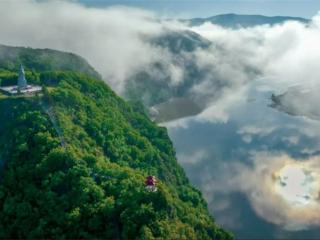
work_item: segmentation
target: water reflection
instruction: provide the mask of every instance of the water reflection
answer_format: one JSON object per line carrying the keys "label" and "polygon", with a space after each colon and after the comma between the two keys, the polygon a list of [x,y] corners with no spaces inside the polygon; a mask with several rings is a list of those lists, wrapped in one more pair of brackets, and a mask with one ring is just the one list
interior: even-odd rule
{"label": "water reflection", "polygon": [[[319,155],[320,143],[320,126],[319,122],[302,117],[293,117],[269,107],[271,91],[262,91],[251,88],[248,100],[230,111],[228,121],[214,123],[210,122],[198,121],[196,117],[191,117],[187,123],[187,127],[173,127],[172,123],[168,124],[170,136],[176,148],[178,159],[183,166],[192,183],[201,189],[217,222],[226,228],[234,232],[238,239],[276,238],[299,239],[313,238],[317,239],[320,235],[320,220],[314,215],[312,220],[303,218],[304,211],[300,211],[300,215],[286,212],[291,211],[286,204],[282,202],[278,204],[277,195],[268,197],[267,190],[258,188],[267,188],[267,184],[259,184],[259,181],[265,181],[262,177],[267,171],[272,181],[271,166],[277,167],[284,158],[299,162],[305,161]],[[293,222],[287,216],[296,216]],[[274,206],[274,210],[270,209]]]}

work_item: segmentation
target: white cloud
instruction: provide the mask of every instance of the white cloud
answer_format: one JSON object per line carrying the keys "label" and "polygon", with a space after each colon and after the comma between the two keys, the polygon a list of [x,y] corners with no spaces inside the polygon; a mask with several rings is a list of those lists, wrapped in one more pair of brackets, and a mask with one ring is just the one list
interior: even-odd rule
{"label": "white cloud", "polygon": [[[225,164],[221,165],[215,172],[221,174],[213,179],[205,182],[209,187],[207,188],[207,195],[214,193],[219,193],[241,192],[246,194],[255,212],[268,221],[281,226],[289,231],[296,231],[320,225],[320,216],[317,209],[320,208],[319,196],[320,188],[319,182],[320,178],[320,170],[319,157],[314,157],[303,161],[298,159],[294,159],[287,155],[278,153],[264,152],[256,152],[252,154],[251,165],[239,163]],[[301,167],[305,171],[309,172],[313,179],[314,188],[311,199],[307,204],[297,204],[287,200],[277,191],[276,182],[276,175],[286,166],[296,166]],[[224,175],[222,182],[219,182],[220,175]],[[206,189],[204,185],[202,189]]]}
{"label": "white cloud", "polygon": [[208,151],[201,149],[191,153],[185,154],[181,154],[177,156],[177,157],[181,163],[186,164],[195,164],[199,163],[209,157]]}
{"label": "white cloud", "polygon": [[219,94],[219,99],[218,99],[208,103],[208,107],[201,113],[195,118],[200,121],[218,122],[222,122],[224,123],[228,121],[230,113],[238,107],[242,105],[245,100],[246,102],[246,97],[245,99],[247,88],[245,87],[239,87],[235,92],[233,88],[229,88],[221,89],[221,90]]}
{"label": "white cloud", "polygon": [[238,134],[243,135],[243,140],[246,142],[251,142],[253,136],[254,137],[264,137],[269,135],[277,129],[277,127],[275,126],[259,126],[251,125],[247,125],[242,127],[237,131]]}
{"label": "white cloud", "polygon": [[[201,26],[190,28],[194,31],[212,41],[214,45],[209,52],[198,50],[197,57],[198,64],[203,67],[211,67],[212,71],[208,73],[227,83],[231,94],[238,94],[239,87],[244,88],[249,88],[248,84],[258,79],[264,79],[264,88],[278,93],[286,90],[293,85],[300,84],[303,88],[320,89],[320,69],[317,64],[320,59],[320,48],[317,47],[320,41],[320,16],[315,16],[310,27],[298,22],[287,22],[280,25],[270,26],[266,25],[243,29],[225,29],[207,22]],[[313,109],[319,101],[319,95],[317,94],[307,99],[301,99],[291,103],[299,109]],[[201,85],[194,87],[195,92],[204,92],[214,90],[213,81],[209,80],[201,83]],[[247,92],[243,91],[243,95],[238,98],[247,99]],[[207,114],[209,122],[211,114]],[[224,104],[220,108],[225,109]],[[216,111],[213,107],[212,111]],[[224,120],[228,117],[224,116]]]}
{"label": "white cloud", "polygon": [[299,142],[299,137],[297,136],[289,136],[285,137],[282,137],[282,141],[286,142],[287,143],[292,146],[297,145]]}
{"label": "white cloud", "polygon": [[87,8],[76,3],[60,1],[46,1],[41,3],[33,1],[5,1],[0,3],[0,43],[9,45],[26,46],[37,48],[50,48],[77,53],[87,59],[117,91],[121,88],[122,81],[130,75],[141,69],[141,67],[164,57],[165,53],[162,49],[158,49],[153,47],[143,39],[150,35],[155,36],[163,31],[163,26],[157,22],[153,13],[138,9],[122,7],[112,7],[103,9]]}

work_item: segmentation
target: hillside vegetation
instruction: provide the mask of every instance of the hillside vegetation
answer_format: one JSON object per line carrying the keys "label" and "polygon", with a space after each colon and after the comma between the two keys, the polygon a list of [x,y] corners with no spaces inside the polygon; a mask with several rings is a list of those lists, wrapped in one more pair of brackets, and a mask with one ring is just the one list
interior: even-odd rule
{"label": "hillside vegetation", "polygon": [[[190,185],[183,170],[177,163],[174,150],[165,128],[157,127],[145,114],[142,106],[125,102],[101,81],[85,74],[67,71],[43,71],[35,68],[26,72],[31,82],[40,83],[45,87],[43,93],[33,97],[12,97],[0,98],[0,231],[0,238],[50,238],[152,239],[232,239],[231,235],[217,226],[208,211],[200,192]],[[145,191],[144,182],[146,175],[154,175],[159,179],[158,192]],[[15,73],[7,69],[0,72],[2,83],[11,84],[15,79]]]}
{"label": "hillside vegetation", "polygon": [[19,64],[23,64],[26,68],[30,70],[47,71],[75,71],[83,73],[96,78],[100,78],[100,75],[96,72],[94,68],[89,65],[86,60],[76,54],[63,52],[55,50],[49,49],[35,49],[23,47],[16,47],[1,45],[0,43],[0,69],[5,70],[18,71]]}

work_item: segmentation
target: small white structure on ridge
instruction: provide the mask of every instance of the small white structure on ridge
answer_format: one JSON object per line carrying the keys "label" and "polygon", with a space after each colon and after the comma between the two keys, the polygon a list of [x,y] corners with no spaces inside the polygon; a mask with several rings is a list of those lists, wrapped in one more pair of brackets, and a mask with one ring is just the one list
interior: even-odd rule
{"label": "small white structure on ridge", "polygon": [[11,86],[1,87],[0,90],[5,93],[10,95],[21,94],[30,94],[42,91],[42,87],[41,86],[33,85],[28,85],[25,75],[25,73],[24,69],[22,65],[20,65],[19,75],[17,85]]}

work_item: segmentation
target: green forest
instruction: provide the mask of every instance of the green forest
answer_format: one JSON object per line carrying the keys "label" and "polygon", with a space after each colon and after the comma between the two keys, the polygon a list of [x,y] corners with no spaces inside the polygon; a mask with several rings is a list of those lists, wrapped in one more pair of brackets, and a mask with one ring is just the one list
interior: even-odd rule
{"label": "green forest", "polygon": [[[200,192],[191,186],[182,168],[178,165],[175,155],[175,151],[165,128],[158,126],[149,119],[142,105],[137,102],[126,102],[116,95],[103,81],[91,74],[55,69],[44,69],[29,65],[26,69],[26,76],[29,82],[43,85],[43,92],[32,96],[17,96],[11,97],[0,94],[0,238],[45,238],[128,239],[233,239],[232,235],[216,225]],[[2,68],[0,72],[1,86],[16,83],[17,72],[0,64]],[[144,179],[149,175],[155,175],[158,180],[158,192],[149,192],[145,190]]]}

